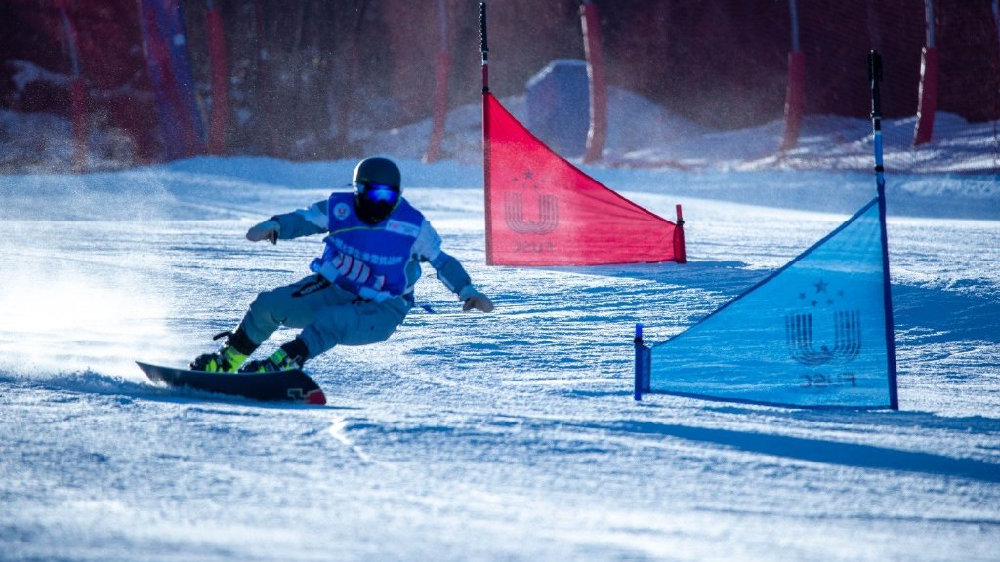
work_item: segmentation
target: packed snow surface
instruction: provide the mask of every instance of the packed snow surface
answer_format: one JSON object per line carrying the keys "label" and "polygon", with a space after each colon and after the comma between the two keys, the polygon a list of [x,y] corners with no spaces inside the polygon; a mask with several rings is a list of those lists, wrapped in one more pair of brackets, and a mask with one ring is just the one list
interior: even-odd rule
{"label": "packed snow surface", "polygon": [[[322,247],[320,236],[271,244],[246,242],[244,232],[256,221],[309,204],[348,183],[354,161],[295,163],[264,158],[197,158],[163,165],[92,174],[35,173],[0,176],[0,554],[4,560],[890,560],[1000,560],[1000,203],[991,126],[962,128],[917,151],[891,132],[913,124],[887,123],[889,242],[899,366],[899,411],[808,411],[651,395],[637,403],[632,396],[633,329],[642,321],[649,341],[663,341],[748,288],[820,239],[875,195],[864,120],[808,119],[801,148],[780,158],[747,141],[762,138],[776,147],[780,126],[734,133],[691,132],[691,142],[636,149],[617,142],[603,165],[583,168],[610,187],[667,219],[683,203],[690,262],[593,267],[521,268],[484,265],[482,168],[459,157],[424,165],[402,139],[427,137],[396,130],[397,145],[380,150],[399,157],[406,195],[434,223],[452,253],[498,306],[492,314],[466,313],[428,268],[417,287],[418,305],[389,342],[365,347],[338,347],[307,365],[330,401],[324,407],[268,404],[166,387],[146,380],[133,361],[180,365],[216,346],[210,336],[234,327],[258,291],[299,280]],[[263,352],[295,335],[281,330]]]}

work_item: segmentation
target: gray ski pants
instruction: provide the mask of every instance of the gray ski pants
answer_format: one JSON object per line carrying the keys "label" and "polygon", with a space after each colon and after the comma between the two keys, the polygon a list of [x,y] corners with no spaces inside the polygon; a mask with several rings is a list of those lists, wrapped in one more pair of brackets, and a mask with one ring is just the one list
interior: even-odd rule
{"label": "gray ski pants", "polygon": [[241,324],[248,337],[259,344],[264,342],[281,326],[303,329],[299,336],[309,348],[310,357],[314,357],[338,345],[362,345],[387,340],[404,319],[411,305],[408,301],[400,297],[378,303],[361,299],[318,275],[312,275],[293,284],[260,293],[250,306]]}

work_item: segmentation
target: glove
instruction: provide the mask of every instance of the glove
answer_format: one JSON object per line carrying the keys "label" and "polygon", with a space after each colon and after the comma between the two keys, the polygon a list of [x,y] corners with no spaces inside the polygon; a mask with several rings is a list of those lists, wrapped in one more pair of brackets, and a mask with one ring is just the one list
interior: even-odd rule
{"label": "glove", "polygon": [[477,309],[483,312],[490,312],[495,308],[492,302],[488,297],[476,291],[465,299],[462,309],[464,311],[468,311],[473,309]]}
{"label": "glove", "polygon": [[254,242],[265,240],[269,240],[272,244],[276,244],[278,236],[278,231],[280,226],[275,220],[268,220],[259,223],[250,228],[245,235],[247,239]]}

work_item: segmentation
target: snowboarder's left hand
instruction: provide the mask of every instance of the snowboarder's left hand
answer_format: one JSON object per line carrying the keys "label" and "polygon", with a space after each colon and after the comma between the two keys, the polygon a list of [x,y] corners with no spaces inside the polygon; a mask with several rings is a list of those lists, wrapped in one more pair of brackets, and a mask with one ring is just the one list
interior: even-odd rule
{"label": "snowboarder's left hand", "polygon": [[467,298],[465,300],[462,309],[464,311],[475,309],[485,312],[490,312],[495,308],[491,300],[483,294],[476,291]]}
{"label": "snowboarder's left hand", "polygon": [[278,237],[279,224],[273,220],[268,220],[259,223],[250,228],[246,234],[246,238],[251,241],[257,242],[266,239],[275,245]]}

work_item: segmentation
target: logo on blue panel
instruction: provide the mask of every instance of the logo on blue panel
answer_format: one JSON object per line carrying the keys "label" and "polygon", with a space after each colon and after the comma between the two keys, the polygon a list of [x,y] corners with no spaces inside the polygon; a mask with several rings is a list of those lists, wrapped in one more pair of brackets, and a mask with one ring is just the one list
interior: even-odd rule
{"label": "logo on blue panel", "polygon": [[[808,306],[809,311],[800,313],[785,315],[786,343],[791,357],[798,363],[809,366],[849,363],[857,357],[861,350],[861,338],[860,312],[856,310],[837,309],[836,306],[844,295],[843,291],[832,292],[824,280],[818,280],[811,290],[799,294],[799,299],[804,306]],[[832,322],[832,341],[820,342],[815,341],[814,328],[817,322]]]}

